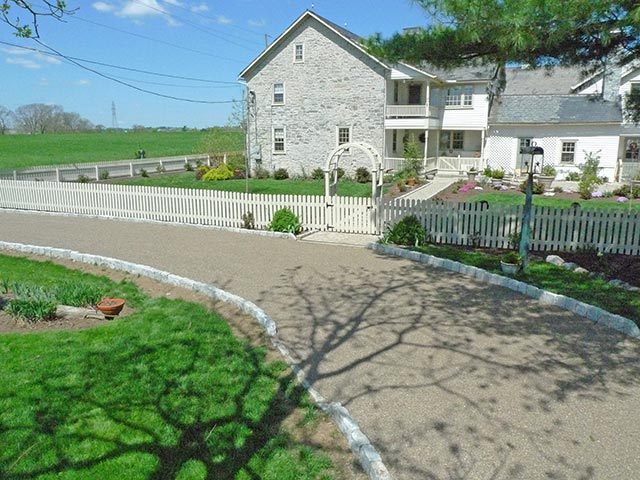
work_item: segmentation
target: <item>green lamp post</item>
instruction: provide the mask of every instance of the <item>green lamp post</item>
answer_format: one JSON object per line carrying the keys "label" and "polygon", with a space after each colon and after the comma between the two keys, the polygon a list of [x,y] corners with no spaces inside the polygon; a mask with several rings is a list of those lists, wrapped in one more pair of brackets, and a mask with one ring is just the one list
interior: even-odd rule
{"label": "green lamp post", "polygon": [[522,265],[523,271],[527,269],[529,261],[528,256],[530,232],[531,213],[533,190],[533,175],[542,171],[544,160],[544,151],[542,147],[537,146],[535,142],[531,142],[530,146],[522,147],[520,151],[521,155],[529,155],[530,159],[522,163],[527,174],[525,204],[521,232],[521,236],[519,246],[519,254],[522,259]]}

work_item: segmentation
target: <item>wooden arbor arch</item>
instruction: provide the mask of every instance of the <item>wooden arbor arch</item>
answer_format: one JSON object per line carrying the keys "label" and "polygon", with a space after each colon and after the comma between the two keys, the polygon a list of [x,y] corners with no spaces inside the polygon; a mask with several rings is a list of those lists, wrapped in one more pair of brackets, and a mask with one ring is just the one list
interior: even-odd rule
{"label": "wooden arbor arch", "polygon": [[372,186],[372,200],[378,200],[382,197],[383,175],[383,170],[381,157],[375,148],[364,142],[348,142],[340,145],[330,153],[325,164],[324,172],[325,180],[325,195],[327,203],[331,203],[329,198],[336,195],[337,191],[338,175],[338,167],[340,159],[345,152],[352,148],[358,149],[367,155],[371,162]]}

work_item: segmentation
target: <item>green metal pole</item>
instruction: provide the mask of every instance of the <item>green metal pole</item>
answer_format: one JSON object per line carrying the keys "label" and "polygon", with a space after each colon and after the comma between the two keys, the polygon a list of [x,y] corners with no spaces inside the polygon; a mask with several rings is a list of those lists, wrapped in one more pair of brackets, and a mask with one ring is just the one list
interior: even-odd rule
{"label": "green metal pole", "polygon": [[519,254],[522,259],[522,269],[526,270],[528,266],[529,262],[528,254],[530,233],[530,225],[533,190],[533,172],[528,173],[524,211],[522,223],[521,235],[519,247]]}

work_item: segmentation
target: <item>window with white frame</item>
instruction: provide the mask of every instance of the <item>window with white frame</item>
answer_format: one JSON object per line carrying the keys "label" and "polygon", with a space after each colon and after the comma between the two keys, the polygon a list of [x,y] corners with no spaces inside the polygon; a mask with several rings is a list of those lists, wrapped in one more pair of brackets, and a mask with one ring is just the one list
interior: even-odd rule
{"label": "window with white frame", "polygon": [[[351,127],[338,127],[337,130],[337,145],[339,146],[343,144],[348,143],[351,141]],[[345,152],[345,154],[349,152],[348,148]]]}
{"label": "window with white frame", "polygon": [[397,152],[397,147],[398,135],[397,130],[393,130],[392,137],[392,152]]}
{"label": "window with white frame", "polygon": [[442,131],[440,135],[440,147],[444,154],[448,153],[448,151],[459,150],[464,150],[464,131]]}
{"label": "window with white frame", "polygon": [[273,127],[273,153],[285,153],[285,127]]}
{"label": "window with white frame", "polygon": [[561,163],[575,163],[575,153],[576,141],[563,141],[561,151]]}
{"label": "window with white frame", "polygon": [[445,105],[451,107],[460,106],[467,107],[471,107],[473,104],[473,85],[467,85],[465,86],[458,86],[447,89],[445,100]]}
{"label": "window with white frame", "polygon": [[300,43],[296,43],[294,47],[294,62],[295,62],[299,63],[304,62],[304,44]]}
{"label": "window with white frame", "polygon": [[275,83],[273,89],[273,104],[284,104],[285,98],[285,90],[284,83]]}

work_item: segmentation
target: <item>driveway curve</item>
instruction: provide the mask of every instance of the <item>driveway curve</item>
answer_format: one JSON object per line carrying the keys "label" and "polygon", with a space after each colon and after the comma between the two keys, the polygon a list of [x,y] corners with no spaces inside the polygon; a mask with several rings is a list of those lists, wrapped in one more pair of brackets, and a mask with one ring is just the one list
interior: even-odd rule
{"label": "driveway curve", "polygon": [[141,263],[215,285],[257,303],[279,324],[279,335],[303,366],[312,385],[327,399],[345,404],[377,449],[395,479],[635,479],[640,469],[640,430],[637,425],[640,384],[640,342],[571,314],[499,287],[483,284],[461,275],[351,247],[313,244],[191,227],[0,211],[0,240],[65,248]]}

